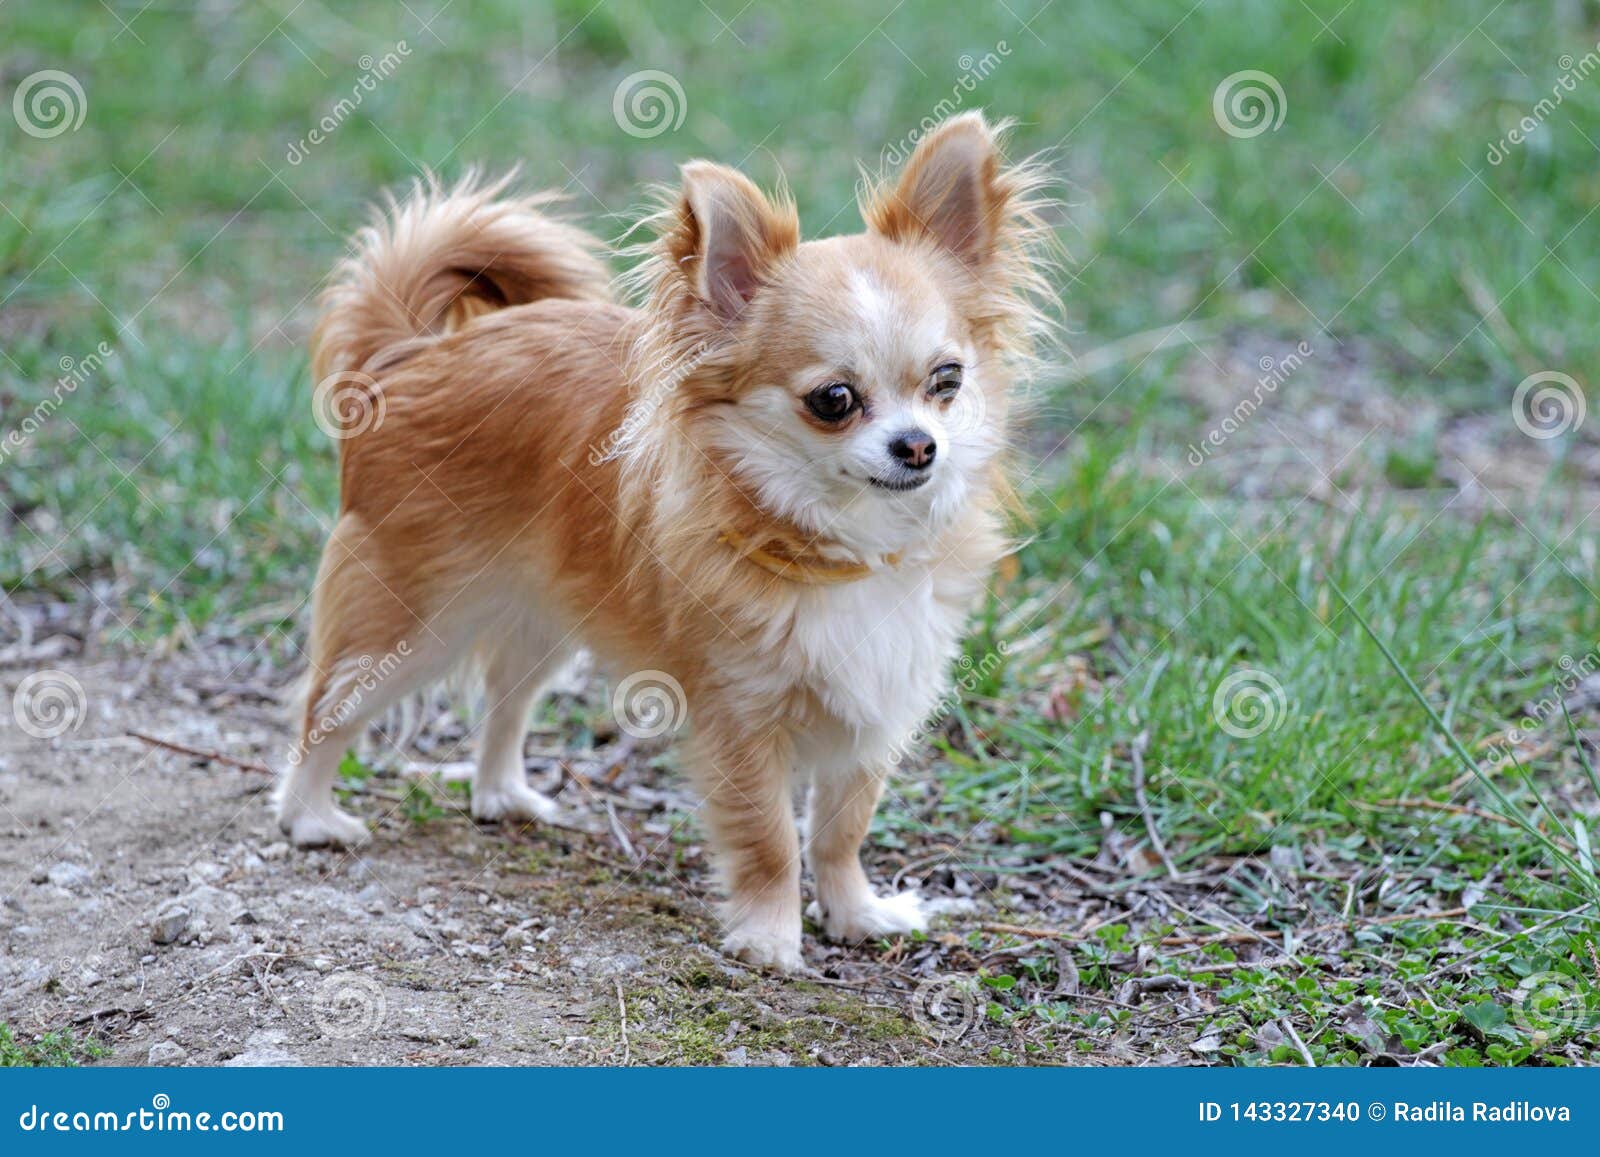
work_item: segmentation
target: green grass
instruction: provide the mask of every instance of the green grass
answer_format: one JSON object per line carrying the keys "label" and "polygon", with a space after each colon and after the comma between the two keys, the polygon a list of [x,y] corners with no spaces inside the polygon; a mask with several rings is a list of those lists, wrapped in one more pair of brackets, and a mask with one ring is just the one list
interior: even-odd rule
{"label": "green grass", "polygon": [[[1350,10],[1327,32],[1304,6],[1267,3],[1046,6],[1026,28],[1002,6],[940,20],[898,10],[882,25],[850,4],[754,6],[727,32],[699,2],[451,6],[426,30],[401,7],[373,4],[263,8],[221,21],[183,10],[144,8],[125,32],[100,4],[82,0],[8,13],[16,74],[65,64],[83,85],[88,111],[80,130],[35,140],[8,124],[0,169],[0,294],[5,295],[4,380],[18,407],[43,395],[62,356],[81,360],[103,339],[116,351],[3,483],[8,506],[37,513],[0,550],[0,579],[39,586],[115,564],[130,580],[130,626],[209,616],[223,603],[259,603],[261,587],[295,592],[331,495],[331,453],[306,416],[301,348],[314,288],[375,190],[413,175],[416,165],[525,164],[533,181],[568,188],[578,213],[615,236],[641,201],[641,186],[695,153],[746,164],[762,180],[786,173],[810,230],[855,228],[855,160],[877,158],[957,89],[963,56],[997,61],[963,101],[1019,118],[1018,150],[1055,149],[1073,207],[1062,235],[1077,264],[1065,293],[1076,348],[1183,321],[1305,337],[1328,325],[1398,387],[1465,407],[1502,407],[1526,372],[1594,364],[1592,314],[1597,273],[1591,140],[1600,138],[1600,85],[1580,84],[1530,142],[1493,167],[1485,149],[1556,84],[1561,53],[1581,55],[1596,39],[1592,8],[1567,9],[1568,23],[1508,6],[1469,11],[1445,2]],[[681,129],[643,140],[618,130],[610,96],[623,77],[646,67],[679,77],[688,107]],[[1288,106],[1280,129],[1238,140],[1217,128],[1211,97],[1221,79],[1249,67],[1274,74]],[[1100,376],[1062,399],[1067,418],[1114,425],[1160,384],[1154,363]],[[410,52],[323,144],[293,166],[285,156],[360,78],[359,58],[392,52],[404,40]],[[1392,469],[1404,484],[1424,477],[1412,447]],[[1503,324],[1485,325],[1472,285],[1498,304]]]}
{"label": "green grass", "polygon": [[9,1024],[0,1023],[0,1067],[76,1067],[82,1060],[95,1059],[109,1055],[109,1051],[93,1038],[78,1038],[69,1031],[53,1032],[31,1039],[17,1040]]}
{"label": "green grass", "polygon": [[[1466,977],[1424,987],[1395,1008],[1389,993],[1373,1017],[1412,1051],[1446,1038],[1475,1003],[1508,1004],[1526,975],[1563,972],[1584,1010],[1577,1028],[1545,1043],[1565,1045],[1600,1028],[1600,976],[1591,959],[1600,882],[1571,850],[1576,828],[1595,829],[1595,795],[1559,714],[1538,729],[1553,748],[1529,767],[1489,769],[1481,746],[1565,675],[1562,655],[1593,651],[1600,629],[1593,568],[1542,561],[1563,532],[1559,514],[1521,528],[1508,518],[1426,520],[1395,505],[1352,517],[1311,505],[1294,511],[1198,496],[1141,474],[1136,438],[1076,454],[1047,507],[1060,510],[1022,557],[1022,577],[997,599],[989,632],[968,643],[974,669],[1001,639],[1010,655],[988,686],[968,698],[949,746],[936,827],[958,842],[980,818],[993,827],[987,840],[1043,867],[1062,856],[1091,861],[1103,845],[1102,814],[1136,838],[1144,834],[1132,784],[1132,738],[1142,731],[1154,815],[1178,870],[1213,871],[1206,892],[1256,930],[1352,929],[1356,955],[1419,978],[1501,938],[1494,930],[1558,919],[1540,936],[1509,941],[1478,958]],[[1380,974],[1303,987],[1326,966],[1309,953],[1302,967],[1232,971],[1217,988],[1222,1051],[1247,1062],[1274,1059],[1235,1039],[1284,1014],[1322,1020],[1322,1035],[1305,1034],[1320,1062],[1354,1059],[1333,1011],[1380,984]],[[1280,687],[1262,733],[1241,739],[1220,727],[1212,700],[1228,673],[1249,670]],[[1451,1049],[1447,1063],[1522,1060],[1540,1052],[1503,1012],[1496,1032]],[[1473,892],[1470,934],[1457,923],[1366,926],[1367,918],[1455,909]],[[996,1015],[1086,1018],[1116,1032],[1104,1010],[1000,1001]],[[1294,865],[1280,880],[1216,872],[1216,866],[1251,857]],[[1457,753],[1390,665],[1386,647],[1454,735],[1477,751]],[[1056,692],[1080,685],[1087,669],[1106,689],[1062,696],[1070,712],[1051,711]],[[1178,914],[1139,931],[1145,939],[1196,925]],[[1344,589],[1384,645],[1375,644],[1341,601]],[[1475,813],[1425,810],[1427,801],[1472,807]],[[1205,981],[1205,967],[1182,959],[1183,974]],[[1587,906],[1588,915],[1564,921],[1558,913]],[[971,845],[970,862],[981,864],[989,853]],[[1202,931],[1238,928],[1226,919]]]}
{"label": "green grass", "polygon": [[[50,396],[63,359],[112,352],[0,469],[0,586],[20,597],[104,598],[110,634],[132,643],[234,630],[291,659],[322,525],[335,505],[334,450],[311,423],[303,348],[318,283],[375,191],[429,167],[523,164],[532,181],[568,189],[576,212],[604,235],[621,234],[653,181],[693,154],[741,164],[764,182],[786,174],[809,233],[855,229],[854,174],[953,94],[966,56],[999,60],[963,103],[1018,118],[1017,151],[1050,150],[1065,183],[1069,346],[1086,361],[1132,336],[1180,324],[1198,348],[1130,353],[1042,383],[1033,447],[1052,451],[1025,484],[1033,535],[968,647],[982,677],[945,731],[936,808],[885,814],[884,840],[967,835],[1039,865],[1100,852],[1103,814],[1131,841],[1146,834],[1132,788],[1132,743],[1141,732],[1153,818],[1181,872],[1277,852],[1294,886],[1224,874],[1216,898],[1263,927],[1323,926],[1362,913],[1444,910],[1481,891],[1468,921],[1355,925],[1336,980],[1324,960],[1214,975],[1216,1055],[1254,1064],[1301,1057],[1262,1028],[1287,1016],[1320,1061],[1355,1059],[1339,1008],[1362,998],[1387,1037],[1422,1048],[1450,1036],[1444,1063],[1535,1062],[1563,1048],[1481,1008],[1507,1008],[1524,977],[1555,971],[1592,998],[1591,941],[1596,881],[1583,858],[1600,802],[1560,718],[1544,718],[1531,765],[1473,774],[1338,595],[1341,590],[1474,759],[1600,644],[1599,586],[1582,461],[1595,425],[1547,445],[1542,481],[1494,501],[1453,503],[1443,428],[1466,416],[1510,440],[1512,388],[1534,370],[1585,374],[1597,357],[1599,75],[1578,81],[1530,140],[1493,165],[1485,155],[1600,39],[1600,5],[1266,3],[919,5],[672,3],[492,2],[415,15],[383,3],[276,5],[230,13],[132,5],[74,2],[7,8],[6,93],[40,68],[71,71],[88,96],[83,127],[46,140],[0,125],[0,434]],[[1247,393],[1257,344],[1308,340],[1318,349],[1308,374],[1324,385],[1350,381],[1433,416],[1414,430],[1377,429],[1333,479],[1340,492],[1309,501],[1254,487],[1234,442],[1197,468],[1184,455],[1218,419],[1178,384],[1213,365],[1235,399]],[[1039,999],[1034,982],[990,986],[991,1016],[1062,1030],[1054,1040],[1095,1048],[1127,1028],[1116,1005]],[[646,68],[673,74],[688,102],[681,128],[644,139],[618,129],[611,98],[622,78]],[[1282,127],[1243,139],[1218,128],[1212,98],[1221,80],[1248,68],[1270,72],[1287,97]],[[1212,700],[1225,678],[1248,669],[1282,687],[1270,728],[1244,739],[1219,727]],[[363,53],[380,57],[404,39],[408,53],[329,139],[293,165],[286,154],[359,78]],[[1109,927],[1080,943],[1086,989],[1115,983],[1092,959],[1126,950]],[[1153,968],[1195,968],[1233,949],[1210,944],[1198,955],[1158,953]],[[1304,407],[1295,378],[1254,422],[1276,421]],[[1474,952],[1471,972],[1398,987],[1383,977],[1424,978]],[[1048,952],[1004,975],[1051,975]],[[1149,923],[1124,933],[1147,943],[1163,930]]]}

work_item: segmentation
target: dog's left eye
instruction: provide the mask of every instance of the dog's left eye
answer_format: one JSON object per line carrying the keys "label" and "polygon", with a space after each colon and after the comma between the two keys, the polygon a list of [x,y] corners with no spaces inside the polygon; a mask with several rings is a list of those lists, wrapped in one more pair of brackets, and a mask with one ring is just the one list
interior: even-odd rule
{"label": "dog's left eye", "polygon": [[830,422],[839,422],[849,416],[857,407],[859,400],[855,392],[847,383],[834,382],[819,387],[811,392],[806,399],[809,407],[818,418]]}
{"label": "dog's left eye", "polygon": [[963,367],[956,363],[948,363],[936,369],[930,378],[929,393],[935,398],[946,398],[954,395],[962,385]]}

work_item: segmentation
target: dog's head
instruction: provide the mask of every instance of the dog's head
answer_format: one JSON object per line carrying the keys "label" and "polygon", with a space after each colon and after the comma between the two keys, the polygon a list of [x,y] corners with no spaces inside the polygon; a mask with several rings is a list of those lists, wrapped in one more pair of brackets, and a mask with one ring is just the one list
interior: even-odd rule
{"label": "dog's head", "polygon": [[1017,365],[1028,352],[1042,279],[1032,253],[1040,229],[1031,195],[1039,183],[1034,169],[1005,167],[994,130],[976,113],[949,120],[922,141],[896,180],[871,188],[861,208],[868,228],[861,234],[801,243],[794,208],[785,198],[770,200],[738,172],[706,161],[688,164],[661,242],[651,327],[671,331],[671,347],[688,362],[673,415],[690,441],[768,512],[805,530],[866,552],[892,552],[932,535],[987,486],[1006,428]]}

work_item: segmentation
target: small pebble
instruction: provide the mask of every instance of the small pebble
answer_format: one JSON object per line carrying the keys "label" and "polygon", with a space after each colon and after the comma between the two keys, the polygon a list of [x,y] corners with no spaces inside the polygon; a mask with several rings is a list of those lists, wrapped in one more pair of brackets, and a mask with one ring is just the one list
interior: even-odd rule
{"label": "small pebble", "polygon": [[152,1066],[173,1066],[180,1065],[188,1058],[188,1054],[181,1046],[169,1040],[157,1042],[150,1047],[148,1055],[148,1064]]}
{"label": "small pebble", "polygon": [[166,910],[156,916],[151,933],[151,940],[157,944],[171,944],[177,942],[188,927],[191,915],[187,909],[180,906]]}

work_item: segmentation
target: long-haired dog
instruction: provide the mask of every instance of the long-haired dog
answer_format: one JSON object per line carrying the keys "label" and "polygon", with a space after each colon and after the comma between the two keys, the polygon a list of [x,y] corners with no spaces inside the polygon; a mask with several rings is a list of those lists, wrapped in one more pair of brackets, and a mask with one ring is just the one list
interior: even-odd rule
{"label": "long-haired dog", "polygon": [[[1040,168],[1004,163],[997,130],[975,112],[946,121],[921,142],[896,180],[875,183],[862,201],[865,233],[801,243],[794,206],[717,163],[693,162],[653,223],[656,238],[638,272],[642,308],[615,303],[595,241],[497,186],[442,190],[428,182],[360,236],[328,292],[314,342],[314,376],[353,391],[362,419],[341,431],[341,508],[316,577],[307,708],[277,813],[296,845],[362,842],[367,828],[335,804],[339,758],[376,714],[476,655],[488,703],[470,803],[479,820],[554,820],[556,805],[525,782],[522,752],[529,709],[542,683],[581,645],[614,673],[663,673],[682,690],[693,732],[687,753],[727,894],[725,950],[756,965],[802,968],[801,843],[815,879],[815,914],[827,935],[855,941],[924,927],[918,896],[876,894],[858,858],[890,763],[946,689],[965,620],[1004,548],[1001,453],[1049,288],[1038,258]],[[803,834],[792,807],[797,785],[808,794]]]}

